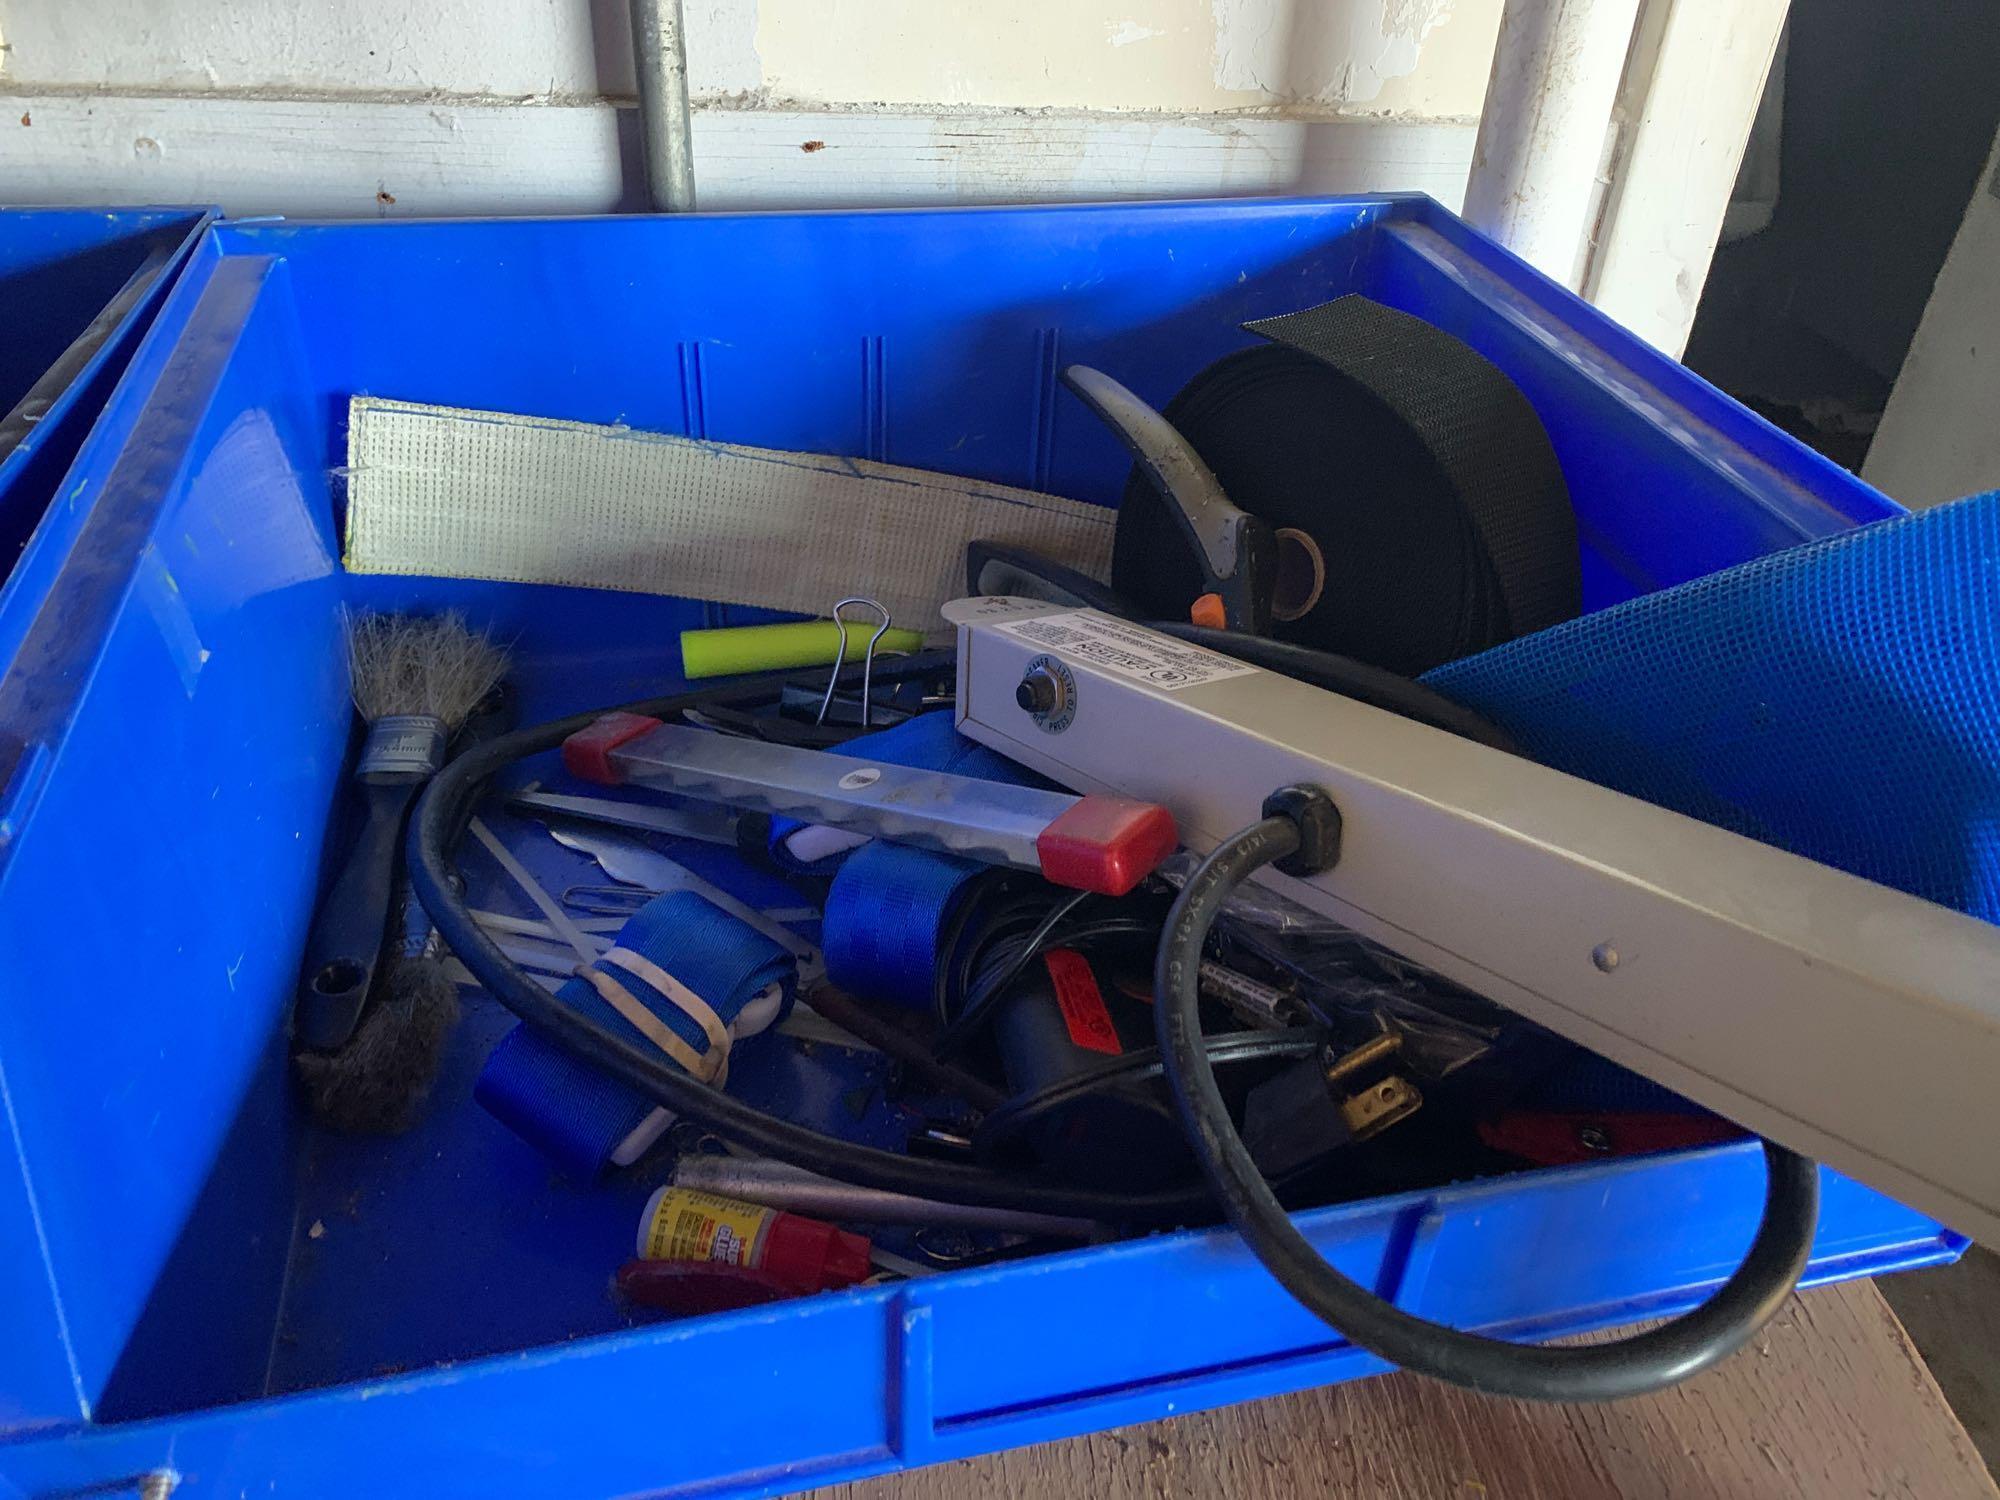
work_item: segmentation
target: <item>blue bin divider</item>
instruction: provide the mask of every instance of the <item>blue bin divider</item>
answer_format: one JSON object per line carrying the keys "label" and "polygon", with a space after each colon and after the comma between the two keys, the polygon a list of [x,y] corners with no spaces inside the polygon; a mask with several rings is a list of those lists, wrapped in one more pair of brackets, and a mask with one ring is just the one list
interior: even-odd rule
{"label": "blue bin divider", "polygon": [[[212,1487],[312,1488],[337,1461],[345,1482],[518,1492],[778,1488],[985,1450],[1370,1372],[1376,1367],[1293,1306],[1227,1234],[1183,1234],[736,1315],[631,1329],[602,1288],[632,1229],[625,1194],[568,1187],[464,1099],[464,1085],[504,1018],[476,1004],[421,1131],[377,1148],[304,1130],[284,1094],[281,1033],[349,736],[336,629],[340,605],[459,607],[513,641],[528,718],[662,690],[679,630],[714,613],[689,601],[447,580],[345,577],[335,561],[346,401],[359,392],[881,457],[1115,501],[1125,455],[1054,383],[1063,363],[1093,362],[1161,402],[1206,361],[1245,342],[1237,323],[1359,289],[1467,336],[1519,380],[1547,421],[1584,519],[1593,606],[1880,512],[1888,505],[1490,246],[1427,199],[1375,199],[535,222],[221,226],[203,241],[70,477],[87,499],[79,535],[0,691],[0,721],[24,729],[0,818],[0,956],[16,992],[65,1002],[0,1008],[0,1069],[15,1148],[0,1165],[0,1291],[22,1331],[0,1358],[0,1474],[28,1491],[104,1483],[164,1465]],[[1747,1241],[1758,1195],[1755,1151],[1725,1147],[1330,1208],[1308,1218],[1340,1259],[1410,1306],[1471,1325],[1547,1334],[1673,1310],[1722,1277]],[[1814,1276],[1866,1274],[1955,1256],[1961,1237],[1830,1174]],[[812,1109],[836,1092],[802,1065],[763,1085]],[[79,971],[78,951],[118,953],[115,981]]]}

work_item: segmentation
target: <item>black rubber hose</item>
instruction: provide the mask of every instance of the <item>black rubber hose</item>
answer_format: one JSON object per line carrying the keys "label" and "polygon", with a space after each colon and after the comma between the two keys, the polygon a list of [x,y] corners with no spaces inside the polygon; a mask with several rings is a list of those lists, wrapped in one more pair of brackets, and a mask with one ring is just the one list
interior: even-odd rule
{"label": "black rubber hose", "polygon": [[1423,683],[1361,661],[1279,639],[1171,621],[1147,621],[1145,627],[1194,644],[1512,754],[1520,754],[1517,743],[1502,728]]}
{"label": "black rubber hose", "polygon": [[1354,1343],[1401,1367],[1490,1394],[1551,1401],[1611,1400],[1654,1392],[1714,1365],[1746,1343],[1783,1306],[1807,1264],[1817,1216],[1818,1178],[1813,1163],[1766,1141],[1768,1181],[1762,1223],[1743,1263],[1705,1303],[1661,1326],[1613,1343],[1581,1347],[1530,1346],[1471,1334],[1409,1314],[1339,1273],[1319,1255],[1287,1217],[1233,1127],[1204,1048],[1198,1012],[1198,969],[1209,927],[1227,899],[1253,872],[1293,852],[1300,842],[1295,824],[1279,816],[1251,825],[1217,847],[1187,881],[1168,917],[1155,973],[1157,1034],[1177,1107],[1202,1170],[1244,1240],[1274,1277],[1304,1306]]}
{"label": "black rubber hose", "polygon": [[830,1177],[868,1187],[956,1203],[1092,1219],[1107,1223],[1158,1224],[1213,1221],[1214,1205],[1204,1188],[1141,1193],[1095,1191],[964,1164],[908,1157],[817,1132],[764,1113],[704,1084],[578,1013],[543,989],[507,958],[474,919],[451,879],[449,848],[452,834],[491,776],[518,760],[551,750],[607,712],[622,711],[666,719],[707,703],[731,704],[769,695],[774,676],[765,676],[725,689],[686,694],[578,715],[521,730],[469,747],[431,780],[411,818],[407,847],[410,881],[445,943],[497,1001],[581,1061],[740,1146]]}

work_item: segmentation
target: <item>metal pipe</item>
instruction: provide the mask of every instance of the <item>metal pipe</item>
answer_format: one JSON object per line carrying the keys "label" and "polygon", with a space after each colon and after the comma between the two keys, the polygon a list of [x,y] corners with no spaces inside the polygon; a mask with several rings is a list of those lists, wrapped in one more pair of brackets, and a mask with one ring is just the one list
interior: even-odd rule
{"label": "metal pipe", "polygon": [[1639,0],[1506,0],[1464,202],[1464,217],[1549,276],[1572,289],[1576,287],[1610,119],[1636,23]]}
{"label": "metal pipe", "polygon": [[840,1221],[883,1225],[952,1226],[1080,1240],[1092,1239],[1097,1227],[1086,1220],[939,1202],[851,1185],[773,1160],[692,1154],[680,1156],[673,1173],[674,1186],[737,1198],[769,1207]]}
{"label": "metal pipe", "polygon": [[630,0],[640,112],[643,154],[649,199],[654,209],[670,212],[691,212],[696,206],[687,64],[682,0]]}

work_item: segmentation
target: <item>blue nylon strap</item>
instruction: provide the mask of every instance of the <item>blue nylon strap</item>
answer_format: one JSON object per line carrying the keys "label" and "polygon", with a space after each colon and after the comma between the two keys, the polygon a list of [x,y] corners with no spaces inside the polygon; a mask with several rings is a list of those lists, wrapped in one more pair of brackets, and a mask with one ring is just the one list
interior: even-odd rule
{"label": "blue nylon strap", "polygon": [[[493,1051],[475,1085],[474,1098],[493,1115],[572,1172],[594,1176],[617,1148],[654,1110],[649,1100],[583,1064],[527,1026],[518,1024]],[[622,928],[616,944],[648,959],[706,1001],[727,1026],[757,994],[775,983],[782,987],[781,1017],[793,1003],[797,974],[794,959],[778,945],[692,891],[663,894],[639,910]],[[597,964],[699,1053],[708,1050],[707,1038],[697,1023],[640,977],[602,959]],[[595,1022],[636,1043],[652,1047],[584,978],[576,977],[564,983],[557,997]]]}
{"label": "blue nylon strap", "polygon": [[1433,670],[1423,680],[1509,730],[1530,756],[1548,765],[1989,921],[2000,921],[2000,491],[1818,540],[1557,626]]}
{"label": "blue nylon strap", "polygon": [[850,853],[833,880],[822,918],[822,949],[829,980],[850,993],[922,1010],[930,1009],[935,972],[952,957],[940,950],[945,928],[976,881],[990,868],[961,858],[875,841]]}
{"label": "blue nylon strap", "polygon": [[[953,956],[940,951],[944,930],[986,867],[970,860],[877,842],[807,865],[788,854],[784,841],[802,826],[794,820],[778,820],[772,830],[771,852],[781,865],[804,873],[835,872],[821,921],[822,949],[830,981],[851,993],[923,1010],[931,1005],[934,973]],[[882,762],[1016,784],[1037,784],[1034,774],[956,732],[950,713],[936,711],[848,742],[839,752]]]}

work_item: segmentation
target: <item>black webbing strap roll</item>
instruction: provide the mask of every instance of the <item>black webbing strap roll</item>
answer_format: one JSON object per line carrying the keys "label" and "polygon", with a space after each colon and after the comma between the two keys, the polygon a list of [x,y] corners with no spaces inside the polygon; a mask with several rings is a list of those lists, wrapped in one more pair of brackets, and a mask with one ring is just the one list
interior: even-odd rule
{"label": "black webbing strap roll", "polygon": [[[1245,325],[1270,343],[1230,354],[1196,376],[1162,413],[1208,463],[1234,505],[1309,541],[1314,573],[1301,594],[1295,548],[1289,566],[1293,604],[1312,601],[1296,618],[1276,620],[1271,635],[1411,676],[1580,612],[1577,531],[1561,470],[1539,417],[1510,378],[1465,343],[1419,318],[1352,294],[1308,310]],[[1136,472],[1125,488],[1114,546],[1113,585],[1146,617],[1183,619],[1200,590],[1200,575],[1158,493]]]}

